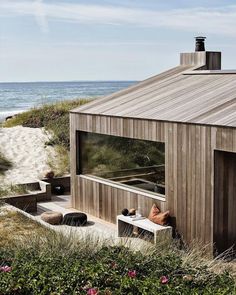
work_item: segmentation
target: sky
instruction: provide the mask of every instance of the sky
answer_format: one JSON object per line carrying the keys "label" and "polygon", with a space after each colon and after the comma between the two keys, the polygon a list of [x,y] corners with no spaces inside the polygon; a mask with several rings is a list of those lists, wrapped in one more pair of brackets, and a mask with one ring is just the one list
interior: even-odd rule
{"label": "sky", "polygon": [[0,0],[0,82],[45,81],[104,80],[142,80],[179,64],[179,52],[194,52],[194,37],[200,35],[207,36],[206,45],[206,50],[222,51],[222,60],[223,68],[228,69],[236,68],[236,1],[202,0],[103,0],[99,1],[95,0]]}

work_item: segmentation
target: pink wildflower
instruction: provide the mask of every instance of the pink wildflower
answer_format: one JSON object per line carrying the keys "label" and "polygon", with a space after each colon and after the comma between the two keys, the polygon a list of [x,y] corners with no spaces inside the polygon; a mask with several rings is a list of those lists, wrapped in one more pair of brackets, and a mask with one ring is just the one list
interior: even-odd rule
{"label": "pink wildflower", "polygon": [[137,275],[137,274],[136,270],[129,270],[128,272],[128,276],[131,278],[135,278]]}
{"label": "pink wildflower", "polygon": [[11,267],[6,265],[7,266],[1,266],[0,269],[1,272],[9,272],[13,269]]}
{"label": "pink wildflower", "polygon": [[90,288],[87,293],[89,295],[97,295],[98,293],[97,289],[93,288]]}
{"label": "pink wildflower", "polygon": [[161,283],[163,284],[167,284],[169,280],[167,276],[162,276],[160,279]]}

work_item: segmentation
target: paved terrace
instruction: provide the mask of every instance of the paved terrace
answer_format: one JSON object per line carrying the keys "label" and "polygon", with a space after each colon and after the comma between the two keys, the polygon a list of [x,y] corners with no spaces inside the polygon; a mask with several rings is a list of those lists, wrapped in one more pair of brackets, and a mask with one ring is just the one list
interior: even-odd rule
{"label": "paved terrace", "polygon": [[[111,238],[116,239],[116,225],[107,222],[103,220],[90,215],[86,213],[88,218],[88,224],[84,226],[80,227],[73,227],[65,225],[49,226],[54,229],[61,230],[64,232],[84,233],[84,234],[97,235],[103,238]],[[41,202],[37,204],[37,212],[32,214],[38,222],[45,224],[46,223],[41,220],[40,216],[43,212],[50,211],[54,211],[62,213],[63,215],[67,213],[74,212],[80,212],[72,207],[71,208],[70,195],[63,195],[59,196],[52,196],[52,200],[47,202]]]}
{"label": "paved terrace", "polygon": [[41,202],[37,203],[37,212],[29,214],[19,209],[9,205],[7,207],[20,212],[30,218],[49,228],[54,230],[58,232],[69,236],[74,235],[75,237],[88,238],[98,241],[104,242],[111,245],[117,244],[121,244],[130,247],[131,249],[143,251],[148,248],[152,247],[151,243],[146,241],[139,238],[121,238],[117,237],[117,229],[115,224],[110,223],[103,220],[87,214],[88,220],[87,225],[81,227],[77,227],[65,225],[51,225],[41,220],[40,216],[43,212],[50,211],[54,211],[61,212],[63,215],[67,213],[74,212],[80,212],[72,207],[71,208],[70,195],[62,195],[60,196],[52,196],[52,200],[47,202]]}

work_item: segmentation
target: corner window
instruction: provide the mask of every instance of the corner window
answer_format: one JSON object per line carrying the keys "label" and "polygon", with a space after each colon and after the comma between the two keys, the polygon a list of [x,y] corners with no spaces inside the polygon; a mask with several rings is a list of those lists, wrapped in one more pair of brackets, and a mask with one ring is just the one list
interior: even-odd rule
{"label": "corner window", "polygon": [[93,133],[83,132],[77,132],[77,151],[77,170],[79,174],[88,175],[92,175],[139,189],[159,193],[157,194],[165,195],[165,143],[142,140]]}

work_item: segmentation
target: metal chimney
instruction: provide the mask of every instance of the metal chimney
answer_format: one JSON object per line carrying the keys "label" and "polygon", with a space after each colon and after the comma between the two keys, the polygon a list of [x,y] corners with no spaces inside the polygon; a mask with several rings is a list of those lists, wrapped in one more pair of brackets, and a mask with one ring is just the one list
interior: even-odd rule
{"label": "metal chimney", "polygon": [[221,52],[213,51],[205,51],[205,41],[206,37],[198,36],[199,37],[195,37],[196,43],[196,45],[195,52],[183,53],[180,54],[180,65],[183,66],[190,66],[199,67],[199,70],[221,70]]}
{"label": "metal chimney", "polygon": [[195,37],[196,42],[195,45],[195,52],[205,51],[205,41],[206,37],[198,36],[199,37]]}

